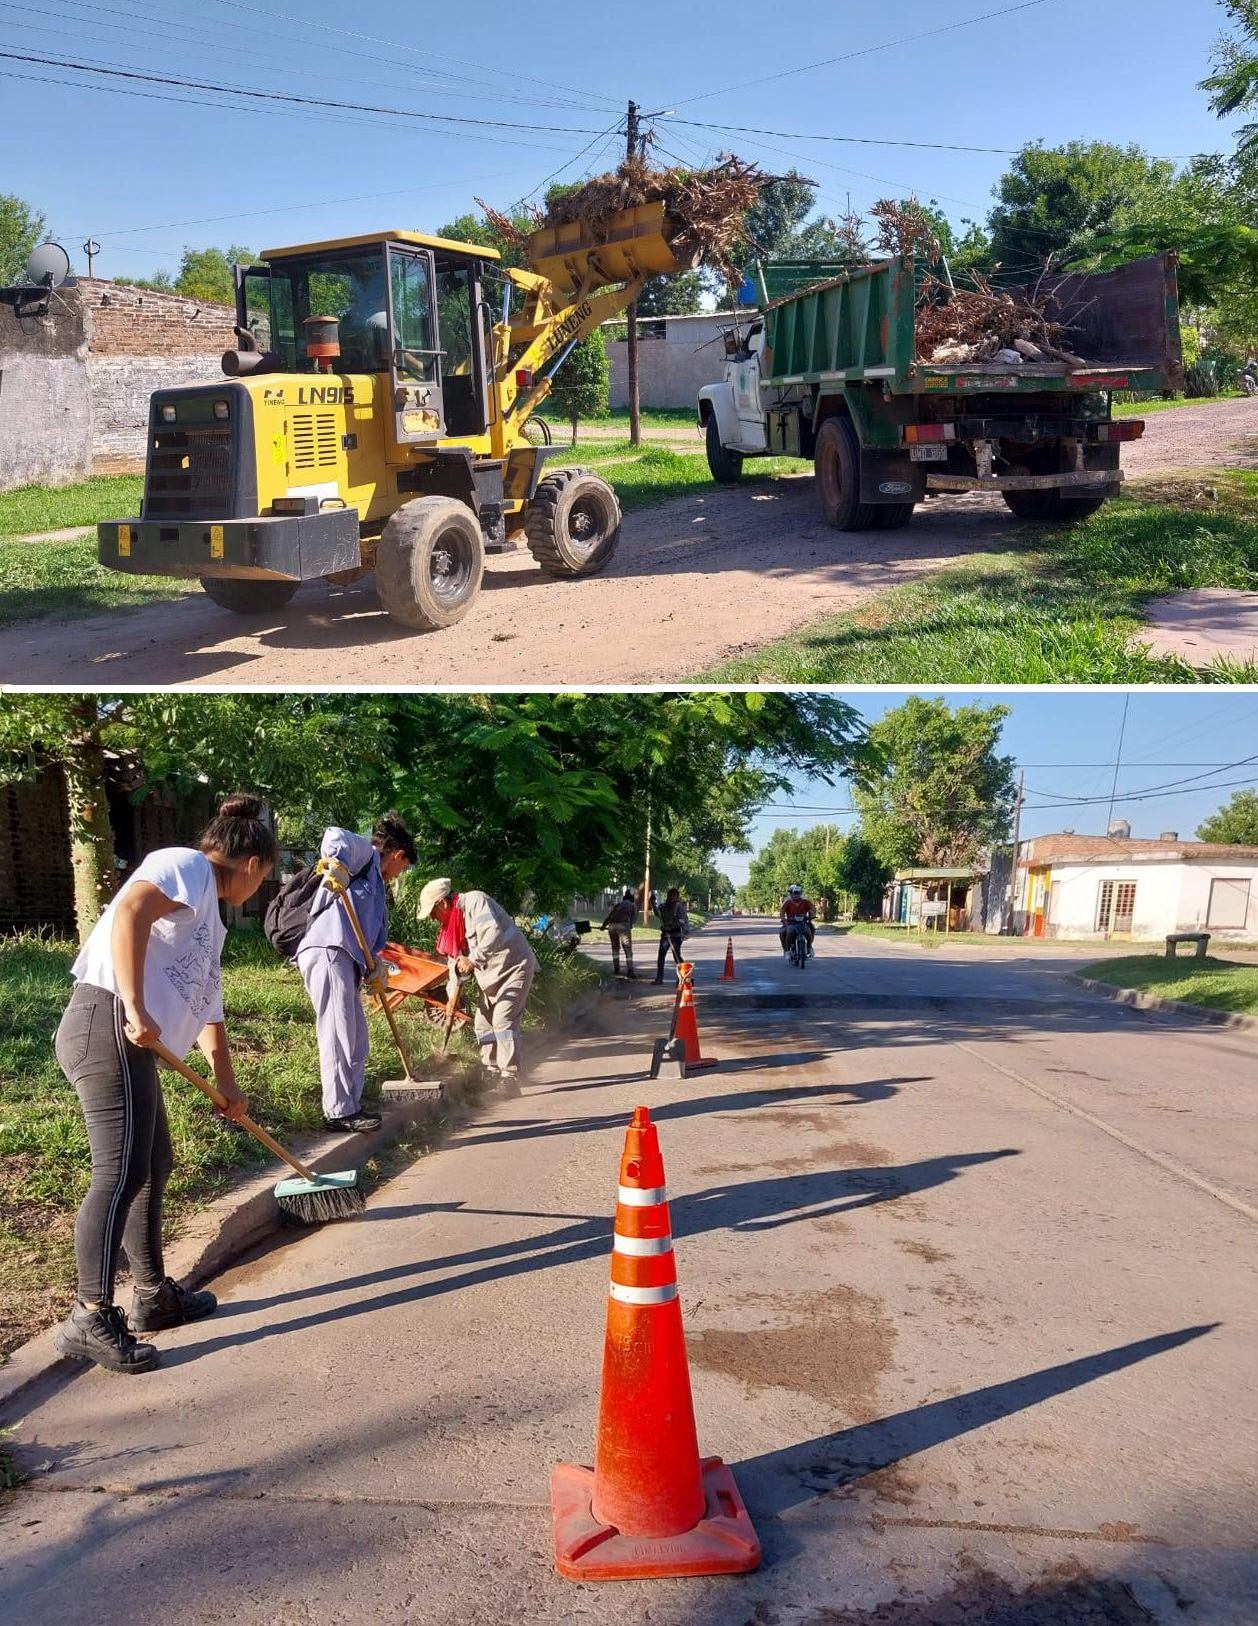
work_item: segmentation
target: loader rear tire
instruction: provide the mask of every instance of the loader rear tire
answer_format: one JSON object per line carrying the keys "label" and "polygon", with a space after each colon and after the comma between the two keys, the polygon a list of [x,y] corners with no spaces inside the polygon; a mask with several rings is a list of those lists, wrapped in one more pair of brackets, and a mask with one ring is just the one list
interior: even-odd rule
{"label": "loader rear tire", "polygon": [[610,562],[619,540],[621,512],[614,490],[606,480],[586,469],[555,470],[542,480],[529,507],[525,523],[526,544],[543,571],[555,577],[572,578],[596,574]]}
{"label": "loader rear tire", "polygon": [[239,614],[269,614],[283,607],[295,594],[301,583],[290,581],[240,578],[204,577],[199,579],[207,597],[220,606]]}
{"label": "loader rear tire", "polygon": [[391,618],[411,630],[426,631],[450,627],[462,620],[479,592],[484,568],[484,545],[479,521],[467,504],[446,496],[427,496],[411,500],[390,517],[381,535],[376,558],[376,582],[379,601]]}
{"label": "loader rear tire", "polygon": [[721,440],[719,427],[715,413],[708,418],[705,432],[707,461],[713,480],[720,484],[734,484],[740,479],[744,459],[740,453],[726,449]]}
{"label": "loader rear tire", "polygon": [[859,499],[860,479],[860,448],[855,429],[846,417],[827,418],[817,435],[815,455],[816,486],[824,518],[834,528],[845,531],[873,529],[878,505],[861,503]]}

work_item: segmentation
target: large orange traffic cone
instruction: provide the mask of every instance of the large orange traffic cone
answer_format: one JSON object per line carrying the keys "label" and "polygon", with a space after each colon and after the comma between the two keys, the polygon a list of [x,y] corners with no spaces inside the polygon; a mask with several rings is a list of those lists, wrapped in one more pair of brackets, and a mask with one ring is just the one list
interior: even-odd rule
{"label": "large orange traffic cone", "polygon": [[699,1458],[661,1152],[648,1109],[638,1106],[626,1134],[618,1192],[594,1469],[562,1463],[552,1473],[551,1489],[557,1571],[575,1580],[605,1580],[742,1572],[757,1567],[762,1550],[730,1471],[719,1458]]}
{"label": "large orange traffic cone", "polygon": [[678,967],[679,987],[679,997],[674,1034],[683,1041],[685,1048],[685,1062],[688,1070],[717,1065],[717,1058],[702,1057],[695,1013],[692,978],[693,967],[689,962],[681,962]]}
{"label": "large orange traffic cone", "polygon": [[724,968],[720,980],[736,980],[732,942],[732,936],[728,936],[727,941],[727,948]]}

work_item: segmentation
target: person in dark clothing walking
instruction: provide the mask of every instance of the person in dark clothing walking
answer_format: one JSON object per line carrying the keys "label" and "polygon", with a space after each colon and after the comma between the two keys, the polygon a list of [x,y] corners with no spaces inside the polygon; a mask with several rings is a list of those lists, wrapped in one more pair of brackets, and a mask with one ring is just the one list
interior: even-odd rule
{"label": "person in dark clothing walking", "polygon": [[620,976],[620,952],[623,943],[627,979],[634,980],[632,929],[638,913],[633,892],[626,889],[622,898],[611,908],[602,925],[609,933],[613,963],[613,975]]}
{"label": "person in dark clothing walking", "polygon": [[676,963],[682,963],[682,944],[690,928],[686,907],[680,896],[679,889],[674,887],[669,889],[663,903],[658,906],[656,912],[662,926],[657,961],[657,974],[653,980],[653,984],[662,984],[666,956],[670,946]]}

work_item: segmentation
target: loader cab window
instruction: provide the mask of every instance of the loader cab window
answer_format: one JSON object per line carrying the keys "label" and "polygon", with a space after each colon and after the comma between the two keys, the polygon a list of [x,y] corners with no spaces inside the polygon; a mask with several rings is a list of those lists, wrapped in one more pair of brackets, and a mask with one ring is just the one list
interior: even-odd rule
{"label": "loader cab window", "polygon": [[279,259],[267,266],[251,267],[244,279],[245,323],[254,331],[261,327],[261,309],[264,299],[269,319],[268,347],[283,356],[287,369],[298,373],[317,372],[316,361],[306,355],[303,323],[308,316],[332,316],[338,320],[341,355],[335,369],[339,372],[384,372],[389,366],[388,325],[384,254],[382,247],[367,250],[324,254],[300,259]]}
{"label": "loader cab window", "polygon": [[426,257],[395,252],[390,257],[393,318],[393,363],[398,379],[406,383],[437,383],[437,354],[432,338],[431,297],[428,261]]}
{"label": "loader cab window", "polygon": [[480,319],[476,266],[468,261],[436,255],[435,262],[438,320],[441,348],[442,391],[447,433],[454,437],[483,433],[486,427]]}

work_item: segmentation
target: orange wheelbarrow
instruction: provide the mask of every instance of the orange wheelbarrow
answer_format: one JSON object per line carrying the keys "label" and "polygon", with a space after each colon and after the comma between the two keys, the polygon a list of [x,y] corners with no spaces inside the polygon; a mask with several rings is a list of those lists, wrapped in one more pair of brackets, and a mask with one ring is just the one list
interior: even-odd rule
{"label": "orange wheelbarrow", "polygon": [[456,1024],[469,1024],[473,1019],[462,1007],[461,991],[452,1009],[444,992],[448,979],[448,966],[446,961],[390,941],[377,957],[385,966],[388,976],[388,992],[383,1002],[390,1014],[408,997],[418,998],[423,1004],[443,1014],[442,1051],[446,1049],[451,1034]]}

